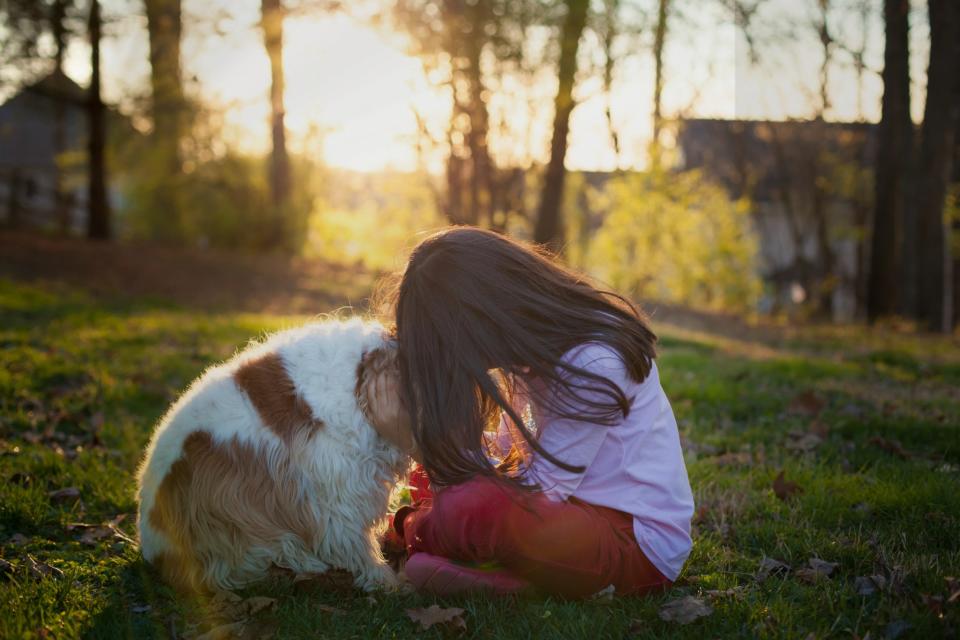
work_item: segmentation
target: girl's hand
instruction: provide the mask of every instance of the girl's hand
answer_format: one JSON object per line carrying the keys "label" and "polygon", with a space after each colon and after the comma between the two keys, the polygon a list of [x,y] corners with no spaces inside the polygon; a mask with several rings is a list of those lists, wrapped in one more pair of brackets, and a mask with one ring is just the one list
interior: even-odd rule
{"label": "girl's hand", "polygon": [[399,386],[399,371],[394,367],[388,367],[376,373],[364,388],[369,420],[378,434],[397,448],[418,461],[419,457],[412,434],[411,419],[402,401]]}

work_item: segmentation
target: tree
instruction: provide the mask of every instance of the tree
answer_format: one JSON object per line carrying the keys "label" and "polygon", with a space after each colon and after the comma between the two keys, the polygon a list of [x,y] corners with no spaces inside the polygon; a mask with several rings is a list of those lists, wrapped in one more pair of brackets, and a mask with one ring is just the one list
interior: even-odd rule
{"label": "tree", "polygon": [[100,63],[101,21],[99,0],[91,0],[88,25],[91,50],[91,76],[88,103],[88,143],[89,147],[88,172],[89,185],[88,200],[88,238],[102,240],[111,238],[111,219],[109,202],[107,198],[106,187],[104,106],[101,98]]}
{"label": "tree", "polygon": [[554,117],[550,156],[546,171],[534,232],[534,240],[558,251],[564,234],[560,211],[565,175],[565,159],[567,148],[570,115],[575,105],[572,95],[577,68],[577,57],[580,39],[585,27],[589,2],[585,0],[565,0],[567,11],[560,31],[560,53],[558,67],[558,87],[554,102]]}
{"label": "tree", "polygon": [[948,227],[944,216],[944,206],[951,173],[952,156],[960,108],[957,99],[958,76],[956,64],[960,57],[960,6],[955,0],[929,0],[930,50],[927,78],[927,94],[921,136],[916,207],[917,235],[916,257],[917,271],[917,318],[930,330],[947,332],[951,329],[952,311],[946,303],[951,298],[947,294],[950,282],[948,275],[951,267]]}
{"label": "tree", "polygon": [[432,71],[447,70],[445,82],[449,88],[452,99],[451,119],[446,134],[447,157],[446,170],[446,193],[439,205],[452,224],[484,224],[494,226],[497,169],[490,154],[488,145],[489,123],[488,93],[483,66],[484,56],[491,53],[496,59],[511,47],[503,47],[503,24],[508,20],[524,16],[528,2],[509,2],[502,0],[396,0],[393,9],[393,16],[397,24],[410,34],[413,53],[421,58],[425,67]]}
{"label": "tree", "polygon": [[153,121],[152,150],[157,178],[153,196],[155,209],[165,217],[164,225],[158,227],[169,240],[180,240],[184,232],[184,222],[180,208],[176,182],[182,171],[180,144],[184,134],[186,109],[182,84],[180,51],[182,27],[181,0],[145,0],[149,41],[150,77],[152,93],[151,112]]}
{"label": "tree", "polygon": [[884,58],[882,112],[878,135],[878,148],[876,160],[874,213],[867,301],[867,316],[871,320],[898,312],[898,271],[902,266],[901,252],[902,230],[904,216],[912,134],[912,124],[910,116],[910,91],[908,25],[909,0],[884,0],[884,18],[886,37]]}
{"label": "tree", "polygon": [[651,160],[655,169],[659,167],[661,160],[660,136],[663,122],[662,113],[662,94],[664,81],[663,76],[663,57],[667,33],[670,4],[670,0],[658,0],[657,22],[655,27],[653,48],[654,64],[653,123],[653,130],[651,146]]}
{"label": "tree", "polygon": [[272,143],[269,166],[269,188],[273,217],[265,239],[267,247],[276,248],[283,245],[287,240],[286,220],[291,182],[289,161],[286,144],[284,97],[283,49],[283,25],[285,10],[280,0],[261,0],[261,26],[263,31],[265,48],[270,61],[271,77],[270,102],[271,110],[271,137]]}

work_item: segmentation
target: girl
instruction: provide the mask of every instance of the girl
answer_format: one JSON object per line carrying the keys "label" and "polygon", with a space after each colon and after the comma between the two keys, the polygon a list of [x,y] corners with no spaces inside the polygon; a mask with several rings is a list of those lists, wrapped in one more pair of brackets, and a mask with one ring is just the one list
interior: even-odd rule
{"label": "girl", "polygon": [[[399,387],[386,376],[378,381],[370,412],[378,431],[387,434],[411,433],[417,456],[430,478],[436,495],[395,514],[394,526],[410,553],[405,574],[417,588],[445,594],[474,589],[511,592],[532,584],[544,591],[570,597],[584,597],[613,586],[617,594],[641,594],[667,587],[676,579],[691,549],[690,528],[693,502],[673,413],[659,381],[655,361],[655,337],[641,313],[623,297],[596,288],[535,249],[495,233],[459,226],[430,237],[414,249],[395,295],[396,335],[399,345]],[[500,416],[499,429],[489,432]],[[503,569],[488,570],[492,562]]]}

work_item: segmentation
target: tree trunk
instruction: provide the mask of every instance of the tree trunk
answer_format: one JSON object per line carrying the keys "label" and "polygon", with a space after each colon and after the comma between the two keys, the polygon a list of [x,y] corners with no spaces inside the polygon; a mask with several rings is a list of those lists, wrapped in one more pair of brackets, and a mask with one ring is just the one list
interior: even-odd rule
{"label": "tree trunk", "polygon": [[106,188],[104,107],[101,97],[100,74],[100,50],[101,28],[99,0],[92,0],[89,17],[89,33],[91,48],[91,75],[88,110],[89,114],[89,154],[88,237],[92,239],[107,239],[111,237],[110,211]]}
{"label": "tree trunk", "polygon": [[669,0],[658,0],[658,14],[654,37],[653,49],[655,69],[655,82],[653,100],[653,130],[651,146],[651,161],[654,169],[659,169],[661,158],[660,136],[662,127],[662,100],[663,78],[663,56],[667,32],[667,23],[669,8]]}
{"label": "tree trunk", "polygon": [[946,306],[948,281],[947,270],[951,266],[948,228],[944,216],[944,206],[950,175],[958,117],[957,86],[960,82],[955,65],[960,56],[960,7],[955,0],[929,0],[930,46],[927,92],[919,163],[916,217],[917,223],[917,319],[928,329],[934,331],[949,331],[951,327],[952,310]]}
{"label": "tree trunk", "polygon": [[285,12],[280,0],[261,0],[261,24],[263,31],[265,48],[270,61],[271,75],[270,101],[271,107],[271,129],[272,147],[270,159],[269,180],[271,203],[273,210],[272,228],[268,232],[267,243],[272,249],[281,246],[287,241],[287,212],[291,182],[289,162],[286,145],[284,98],[283,45],[283,22]]}
{"label": "tree trunk", "polygon": [[910,117],[910,94],[908,28],[909,0],[885,0],[884,11],[886,38],[883,75],[884,87],[875,176],[875,202],[868,288],[867,312],[869,321],[898,311],[898,274],[902,268],[901,248],[903,219],[906,198],[908,158],[911,151],[912,123]]}
{"label": "tree trunk", "polygon": [[[57,100],[54,109],[54,152],[55,156],[54,171],[54,185],[55,217],[60,231],[65,233],[69,230],[70,222],[70,213],[63,184],[63,172],[60,164],[62,156],[67,147],[66,132],[66,114],[64,100]],[[59,81],[63,75],[63,63],[66,46],[66,0],[54,0],[51,10],[50,20],[55,49],[55,60],[54,73]]]}
{"label": "tree trunk", "polygon": [[168,240],[181,240],[184,232],[184,222],[180,208],[176,182],[182,171],[180,143],[183,137],[185,106],[181,77],[180,46],[182,25],[180,0],[145,0],[149,41],[152,99],[151,112],[153,120],[152,151],[159,179],[153,197],[157,210],[166,216],[165,225],[157,230]]}
{"label": "tree trunk", "polygon": [[494,169],[488,150],[489,113],[485,98],[482,67],[482,55],[488,36],[485,29],[490,22],[490,3],[482,0],[472,4],[467,3],[467,19],[470,25],[469,33],[465,35],[465,58],[466,66],[464,73],[468,88],[468,111],[470,122],[470,129],[466,136],[471,158],[471,210],[470,217],[477,222],[484,221],[488,227],[492,227],[494,214],[492,181]]}
{"label": "tree trunk", "polygon": [[603,84],[605,96],[605,117],[615,160],[615,173],[619,173],[621,160],[620,138],[613,119],[612,108],[612,92],[613,74],[616,61],[613,54],[613,47],[617,34],[617,24],[619,4],[619,0],[604,0],[604,26],[602,44],[604,57]]}
{"label": "tree trunk", "polygon": [[566,0],[567,12],[561,31],[560,54],[558,69],[558,87],[555,99],[555,112],[550,159],[547,167],[534,234],[535,241],[547,245],[554,251],[560,250],[563,236],[561,208],[565,175],[565,159],[570,115],[575,105],[572,96],[577,66],[577,56],[580,38],[585,26],[589,0]]}

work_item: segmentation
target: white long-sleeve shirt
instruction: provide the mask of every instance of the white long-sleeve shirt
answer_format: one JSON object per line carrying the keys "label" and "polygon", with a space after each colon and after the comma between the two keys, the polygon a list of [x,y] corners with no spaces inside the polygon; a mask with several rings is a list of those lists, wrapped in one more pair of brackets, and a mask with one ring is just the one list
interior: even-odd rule
{"label": "white long-sleeve shirt", "polygon": [[[564,470],[538,455],[528,453],[527,475],[553,500],[564,500],[572,496],[591,504],[612,508],[633,515],[635,537],[642,551],[664,576],[673,581],[677,578],[691,550],[690,524],[694,509],[693,498],[682,454],[677,424],[670,404],[660,383],[656,364],[642,384],[635,382],[628,373],[624,361],[616,350],[602,343],[590,342],[574,348],[564,356],[564,361],[576,367],[608,378],[622,389],[630,403],[630,413],[611,427],[553,416],[519,397],[516,409],[522,417],[527,404],[541,446],[562,462],[586,467],[582,474]],[[497,440],[502,445],[512,441],[507,415],[502,414]],[[579,397],[611,402],[606,394],[578,390]],[[576,408],[575,397],[561,406]],[[576,381],[597,387],[591,379]]]}

